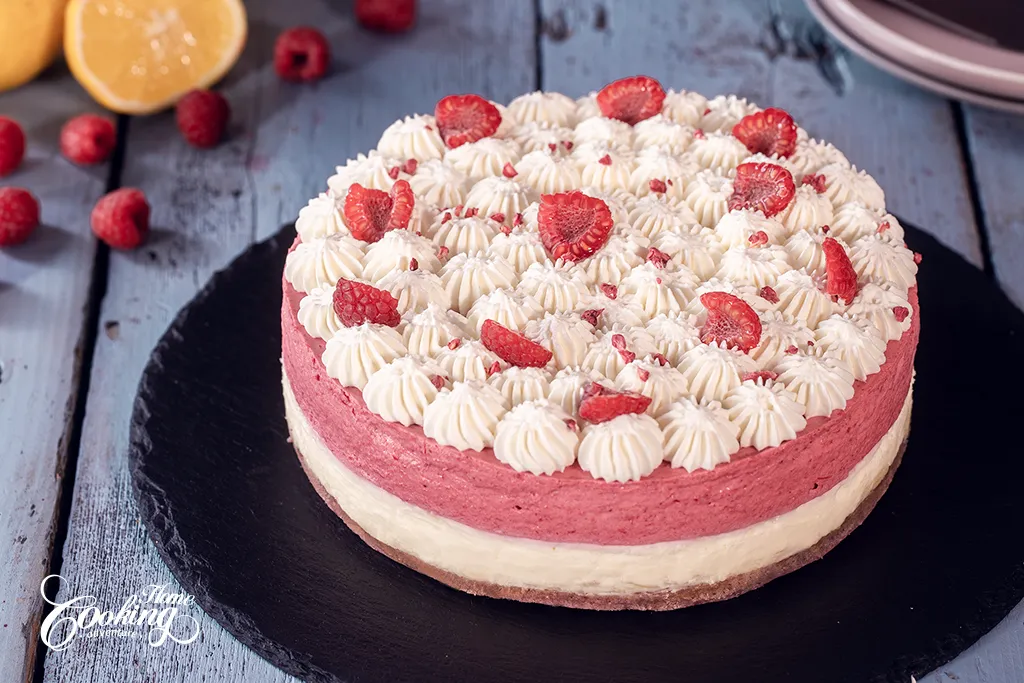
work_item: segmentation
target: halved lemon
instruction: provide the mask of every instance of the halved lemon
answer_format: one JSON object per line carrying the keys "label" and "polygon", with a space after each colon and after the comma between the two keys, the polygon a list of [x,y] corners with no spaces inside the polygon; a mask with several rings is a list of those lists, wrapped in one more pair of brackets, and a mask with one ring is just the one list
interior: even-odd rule
{"label": "halved lemon", "polygon": [[224,76],[237,60],[245,43],[247,32],[246,13],[240,0],[70,0],[65,13],[65,53],[71,71],[82,86],[101,104],[112,111],[129,114],[147,114],[169,107],[191,89],[208,87]]}

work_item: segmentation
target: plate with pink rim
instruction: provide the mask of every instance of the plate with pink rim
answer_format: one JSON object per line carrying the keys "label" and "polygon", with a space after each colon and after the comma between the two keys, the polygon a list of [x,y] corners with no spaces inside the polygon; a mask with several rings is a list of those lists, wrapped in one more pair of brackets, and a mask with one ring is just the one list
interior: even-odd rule
{"label": "plate with pink rim", "polygon": [[[948,97],[1006,111],[1024,114],[1024,55],[976,42],[874,0],[806,0],[806,4],[814,16],[842,43],[852,51],[874,65],[916,85]],[[938,52],[938,46],[948,42],[949,49],[942,53]],[[1019,72],[1012,72],[1011,68],[1021,68]]]}

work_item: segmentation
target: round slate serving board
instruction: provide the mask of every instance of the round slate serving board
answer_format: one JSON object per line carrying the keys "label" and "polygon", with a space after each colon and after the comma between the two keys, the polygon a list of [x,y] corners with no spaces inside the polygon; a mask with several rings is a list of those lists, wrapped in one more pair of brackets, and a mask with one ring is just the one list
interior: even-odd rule
{"label": "round slate serving board", "polygon": [[948,661],[991,628],[1024,596],[1024,507],[1019,496],[1024,467],[1019,451],[1018,367],[1006,363],[1024,355],[1024,316],[977,270],[919,230],[908,228],[908,242],[925,256],[920,275],[922,330],[912,431],[908,451],[891,487],[867,521],[824,559],[731,601],[663,613],[577,611],[468,596],[413,572],[370,550],[333,515],[305,478],[287,437],[280,386],[280,272],[294,230],[287,228],[274,238],[251,248],[212,281],[176,318],[156,349],[141,381],[132,423],[131,470],[141,515],[164,561],[203,608],[238,639],[286,672],[310,681],[408,682],[681,681],[692,683],[866,683],[876,681],[906,682]]}

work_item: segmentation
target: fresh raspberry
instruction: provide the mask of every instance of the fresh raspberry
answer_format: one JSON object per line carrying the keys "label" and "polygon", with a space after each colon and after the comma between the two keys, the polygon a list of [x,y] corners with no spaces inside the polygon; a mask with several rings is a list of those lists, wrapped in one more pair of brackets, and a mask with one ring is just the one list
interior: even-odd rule
{"label": "fresh raspberry", "polygon": [[134,249],[143,243],[149,231],[150,207],[143,192],[134,188],[122,188],[109,193],[100,199],[93,208],[91,216],[91,224],[94,235],[114,249]]}
{"label": "fresh raspberry", "polygon": [[562,193],[542,195],[538,213],[538,220],[542,243],[554,260],[561,258],[570,261],[579,261],[588,257],[604,246],[608,239],[613,225],[612,215],[604,201],[584,194],[580,190]]}
{"label": "fresh raspberry", "polygon": [[826,179],[824,175],[820,174],[808,174],[803,176],[801,184],[806,186],[810,186],[814,189],[816,193],[821,194],[826,191]]}
{"label": "fresh raspberry", "polygon": [[176,119],[178,128],[187,142],[194,147],[204,149],[216,147],[223,137],[230,119],[230,106],[227,100],[219,93],[207,90],[193,90],[182,97],[176,107]]}
{"label": "fresh raspberry", "polygon": [[604,310],[605,309],[589,309],[581,312],[581,318],[593,326],[598,327],[599,319]]}
{"label": "fresh raspberry", "polygon": [[495,320],[488,319],[483,322],[480,332],[480,339],[484,346],[503,360],[515,366],[522,367],[542,367],[548,363],[553,356],[552,352],[521,334],[503,326]]}
{"label": "fresh raspberry", "polygon": [[701,295],[700,302],[708,311],[707,319],[700,332],[700,340],[706,344],[716,344],[724,341],[729,348],[736,348],[744,352],[748,352],[759,344],[761,335],[761,322],[756,312],[743,300],[727,292],[713,291]]}
{"label": "fresh raspberry", "polygon": [[858,291],[857,274],[844,248],[835,238],[827,237],[822,244],[826,262],[826,293],[836,299],[841,299],[848,304],[852,302]]}
{"label": "fresh raspberry", "polygon": [[609,421],[621,415],[645,413],[652,399],[635,392],[617,391],[606,387],[594,381],[585,387],[579,409],[579,417],[595,424]]}
{"label": "fresh raspberry", "polygon": [[506,162],[502,170],[503,176],[507,178],[513,178],[517,176],[518,172],[510,162]]}
{"label": "fresh raspberry", "polygon": [[623,334],[618,333],[612,335],[611,345],[619,354],[624,363],[630,363],[636,359],[636,353],[628,349],[625,337]]}
{"label": "fresh raspberry", "polygon": [[25,189],[9,187],[0,187],[0,248],[15,245],[24,242],[40,223],[40,207],[37,199]]}
{"label": "fresh raspberry", "polygon": [[618,291],[617,286],[609,283],[602,283],[600,286],[602,293],[608,298],[613,300],[617,298],[617,293]]}
{"label": "fresh raspberry", "polygon": [[763,246],[768,244],[769,238],[766,232],[762,230],[754,233],[749,236],[748,241],[752,246]]}
{"label": "fresh raspberry", "polygon": [[658,179],[651,179],[649,182],[649,188],[652,193],[661,194],[667,192],[667,187],[665,181]]}
{"label": "fresh raspberry", "polygon": [[771,371],[763,370],[761,371],[750,372],[741,375],[741,381],[744,382],[749,380],[755,383],[759,380],[766,382],[770,380],[777,380],[778,374]]}
{"label": "fresh raspberry", "polygon": [[632,125],[657,115],[661,112],[666,93],[658,80],[645,76],[635,76],[615,81],[607,85],[597,93],[596,102],[602,113],[606,117],[620,120]]}
{"label": "fresh raspberry", "polygon": [[285,30],[277,38],[274,48],[274,68],[279,77],[287,81],[300,82],[309,82],[321,79],[326,73],[330,59],[330,47],[324,35],[315,28],[300,26]]}
{"label": "fresh raspberry", "polygon": [[769,108],[745,116],[733,127],[732,134],[744,144],[752,154],[764,154],[769,156],[788,157],[796,150],[797,128],[792,117],[782,109]]}
{"label": "fresh raspberry", "polygon": [[[434,114],[441,137],[448,148],[456,148],[464,144],[492,136],[498,129],[502,120],[499,110],[490,102],[476,94],[449,95],[437,103]],[[502,170],[506,177],[510,177],[509,170],[515,175],[515,170],[509,162]]]}
{"label": "fresh raspberry", "polygon": [[780,300],[776,290],[769,286],[763,286],[759,291],[759,295],[764,299],[770,303],[775,304],[779,302]]}
{"label": "fresh raspberry", "polygon": [[345,199],[343,211],[349,229],[354,237],[365,242],[377,242],[387,231],[406,228],[411,218],[415,200],[414,194],[408,182],[404,180],[397,180],[392,187],[390,193],[375,189],[365,188],[357,183],[350,187]]}
{"label": "fresh raspberry", "polygon": [[364,323],[379,324],[395,328],[401,320],[397,300],[388,292],[363,282],[345,279],[339,279],[333,295],[333,308],[343,326],[350,327],[358,326]]}
{"label": "fresh raspberry", "polygon": [[80,165],[93,165],[105,162],[112,153],[116,144],[116,131],[113,122],[108,118],[93,114],[84,114],[71,119],[62,128],[60,136],[60,146],[62,154],[73,163]]}
{"label": "fresh raspberry", "polygon": [[664,269],[671,258],[668,254],[654,247],[650,247],[647,254],[646,260],[659,269]]}
{"label": "fresh raspberry", "polygon": [[14,171],[20,164],[24,156],[26,144],[25,136],[22,128],[16,121],[5,117],[0,117],[0,177],[8,175]]}
{"label": "fresh raspberry", "polygon": [[398,33],[407,31],[415,24],[416,10],[416,0],[356,0],[354,9],[357,20],[364,27],[371,30],[389,33]]}
{"label": "fresh raspberry", "polygon": [[733,192],[728,201],[729,210],[742,209],[761,210],[768,218],[786,209],[795,194],[795,184],[791,172],[778,165],[765,162],[738,164],[733,184]]}
{"label": "fresh raspberry", "polygon": [[908,316],[910,312],[908,308],[903,306],[895,306],[893,310],[894,315],[897,321],[901,323],[905,321]]}

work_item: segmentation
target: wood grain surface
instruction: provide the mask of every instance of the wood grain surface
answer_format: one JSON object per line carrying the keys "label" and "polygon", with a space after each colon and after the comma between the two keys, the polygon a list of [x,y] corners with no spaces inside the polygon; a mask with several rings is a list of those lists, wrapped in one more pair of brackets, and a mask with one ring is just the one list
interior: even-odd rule
{"label": "wood grain surface", "polygon": [[[404,36],[382,37],[364,32],[336,4],[314,0],[285,3],[263,0],[248,4],[252,31],[243,59],[223,88],[233,107],[235,126],[231,140],[212,152],[191,150],[179,139],[170,114],[131,121],[122,184],[143,188],[153,207],[154,236],[142,250],[111,257],[108,291],[101,310],[102,333],[97,344],[63,569],[66,582],[61,598],[88,592],[116,605],[148,584],[174,583],[137,519],[126,463],[129,415],[139,377],[153,346],[177,312],[213,274],[252,242],[273,234],[319,191],[336,164],[374,146],[386,124],[414,111],[431,111],[437,100],[453,91],[478,92],[502,101],[534,88],[533,8],[529,3],[464,0],[425,3],[418,30]],[[288,678],[247,650],[209,618],[201,614],[201,640],[188,646],[149,647],[143,640],[111,639],[80,640],[72,650],[47,656],[44,681],[111,681],[130,672],[133,680],[172,681],[280,681]],[[282,28],[298,23],[320,26],[336,49],[330,77],[312,87],[281,83],[268,67],[273,40]],[[252,586],[253,591],[274,591],[274,586]]]}
{"label": "wood grain surface", "polygon": [[0,94],[0,114],[19,120],[26,132],[29,150],[21,167],[0,184],[30,188],[41,203],[43,224],[26,244],[0,251],[0,585],[4,594],[0,602],[0,671],[4,680],[31,681],[42,607],[38,588],[49,567],[56,529],[58,507],[77,393],[87,300],[96,247],[89,226],[88,211],[105,189],[108,167],[76,168],[59,156],[59,128],[68,117],[96,108],[65,71],[57,69],[16,92]]}
{"label": "wood grain surface", "polygon": [[[88,233],[88,211],[107,183],[107,167],[79,170],[58,157],[55,139],[61,123],[77,111],[95,107],[62,72],[0,97],[0,113],[25,120],[31,140],[29,160],[17,176],[3,182],[30,186],[43,201],[45,229],[29,246],[0,253],[0,397],[0,548],[0,585],[10,586],[0,603],[0,669],[5,680],[31,681],[38,649],[39,581],[49,568],[78,382],[76,349],[95,339],[67,538],[56,554],[67,582],[61,596],[92,594],[113,605],[150,584],[174,583],[138,522],[125,462],[130,410],[143,364],[170,320],[210,276],[250,244],[273,233],[319,190],[335,164],[374,145],[385,125],[406,113],[431,110],[436,99],[452,92],[477,92],[502,102],[537,87],[580,95],[618,77],[645,72],[671,87],[696,89],[707,95],[729,92],[788,108],[813,135],[834,141],[855,163],[878,177],[893,211],[932,233],[976,264],[984,263],[982,245],[989,244],[995,274],[1018,304],[1024,304],[1024,200],[1016,174],[1024,154],[1024,122],[1019,118],[965,106],[959,131],[955,104],[892,78],[843,51],[815,25],[799,0],[681,3],[664,0],[422,0],[419,26],[406,36],[368,34],[352,22],[350,3],[333,0],[248,1],[251,35],[245,53],[223,88],[235,111],[231,140],[212,152],[191,150],[179,140],[171,114],[130,121],[122,184],[145,189],[153,206],[154,236],[139,252],[111,254],[98,326],[82,332],[96,246]],[[150,648],[143,641],[118,639],[79,640],[69,652],[46,653],[44,681],[55,683],[120,680],[274,682],[292,680],[242,647],[197,609],[203,633],[194,645]],[[953,663],[918,680],[930,683],[1017,683],[1024,680],[1024,606],[1019,606],[997,629]],[[330,78],[308,87],[281,83],[268,67],[273,41],[282,27],[313,24],[328,34],[335,51]],[[971,178],[977,185],[975,200],[983,225],[975,224]]]}

